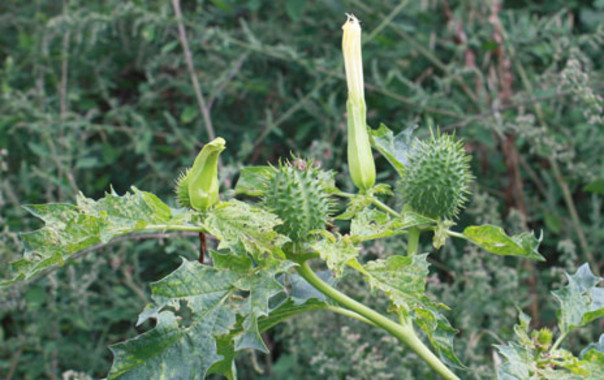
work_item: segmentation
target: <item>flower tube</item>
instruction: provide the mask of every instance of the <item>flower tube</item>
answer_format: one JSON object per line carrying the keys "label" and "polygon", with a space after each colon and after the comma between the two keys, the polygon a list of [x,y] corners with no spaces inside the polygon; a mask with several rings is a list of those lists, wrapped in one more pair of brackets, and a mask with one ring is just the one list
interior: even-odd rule
{"label": "flower tube", "polygon": [[347,108],[348,120],[347,124],[348,146],[348,162],[350,174],[354,184],[362,191],[366,191],[375,184],[376,172],[366,124],[366,106],[364,96],[364,86],[361,49],[361,25],[355,16],[348,14],[348,18],[342,28],[343,32],[342,47],[344,59],[348,92]]}

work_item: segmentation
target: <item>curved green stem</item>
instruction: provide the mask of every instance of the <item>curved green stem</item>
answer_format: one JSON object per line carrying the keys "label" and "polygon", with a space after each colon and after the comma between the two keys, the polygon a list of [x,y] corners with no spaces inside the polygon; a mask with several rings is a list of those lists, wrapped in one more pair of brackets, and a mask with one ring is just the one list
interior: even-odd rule
{"label": "curved green stem", "polygon": [[460,238],[466,240],[468,239],[461,233],[455,232],[456,231],[447,230],[447,234],[454,237]]}
{"label": "curved green stem", "polygon": [[393,216],[399,218],[401,217],[401,214],[397,212],[376,198],[372,198],[371,200],[373,205]]}
{"label": "curved green stem", "polygon": [[552,352],[557,349],[562,342],[566,337],[568,333],[564,333],[562,334],[561,334],[551,347],[550,352]]}
{"label": "curved green stem", "polygon": [[409,230],[408,235],[407,256],[413,256],[418,252],[420,233],[421,232],[419,228],[415,227],[411,227]]}
{"label": "curved green stem", "polygon": [[370,325],[375,327],[379,327],[374,323],[366,318],[357,313],[342,307],[328,305],[325,309],[339,314],[351,318],[356,319],[362,322]]}
{"label": "curved green stem", "polygon": [[450,380],[459,380],[459,378],[436,357],[423,343],[416,335],[410,320],[406,320],[404,324],[399,324],[386,317],[340,292],[326,283],[313,272],[306,262],[302,262],[297,269],[298,273],[308,282],[314,287],[330,298],[346,308],[360,315],[388,332],[404,343],[423,359],[433,369],[445,379]]}
{"label": "curved green stem", "polygon": [[352,198],[356,196],[356,194],[346,192],[338,190],[339,191],[334,192],[333,195],[342,197],[343,198]]}
{"label": "curved green stem", "polygon": [[[401,214],[388,206],[373,196],[371,196],[371,203],[378,208],[394,217],[400,218]],[[352,198],[356,196],[356,194],[349,193],[341,191],[339,191],[334,193],[335,196],[339,196],[343,198]]]}

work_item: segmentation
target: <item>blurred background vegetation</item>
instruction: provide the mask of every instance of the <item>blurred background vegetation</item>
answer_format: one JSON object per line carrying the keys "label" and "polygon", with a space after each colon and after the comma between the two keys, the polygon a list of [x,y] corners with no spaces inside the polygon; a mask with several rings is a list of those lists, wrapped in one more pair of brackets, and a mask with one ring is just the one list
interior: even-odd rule
{"label": "blurred background vegetation", "polygon": [[[369,124],[376,128],[381,121],[397,132],[418,125],[417,136],[425,135],[430,124],[463,138],[473,156],[474,196],[458,223],[501,223],[508,231],[543,230],[542,254],[549,260],[544,264],[488,255],[473,247],[449,245],[433,255],[428,288],[435,298],[452,307],[448,317],[459,332],[456,347],[469,369],[464,379],[492,379],[498,359],[491,346],[510,339],[519,307],[532,317],[536,327],[555,325],[555,304],[549,292],[564,282],[564,271],[574,272],[580,263],[588,261],[594,271],[602,272],[604,165],[603,76],[604,0],[423,0],[419,1],[291,0],[279,1],[257,0],[109,0],[98,2],[75,0],[3,0],[0,5],[0,277],[9,277],[9,262],[22,255],[18,233],[41,227],[20,205],[29,203],[72,202],[79,191],[97,199],[112,187],[121,194],[132,184],[174,204],[172,182],[214,132],[228,141],[220,175],[224,191],[232,188],[241,167],[275,161],[291,151],[315,158],[325,167],[340,171],[339,186],[352,189],[345,170],[345,82],[339,42],[345,12],[352,12],[363,21],[365,70]],[[180,235],[173,239],[144,239],[112,245],[85,256],[29,284],[0,291],[0,377],[6,379],[79,379],[104,377],[112,357],[106,346],[138,334],[133,324],[149,297],[148,284],[177,267],[181,256],[196,257],[197,239]],[[431,379],[435,376],[403,347],[380,331],[334,315],[309,314],[290,321],[264,336],[272,350],[271,356],[242,352],[239,365],[241,379]],[[386,306],[382,297],[371,295],[359,278],[349,275],[340,286],[378,309]],[[597,324],[570,337],[567,348],[575,350],[596,339],[604,326]],[[367,258],[382,257],[405,247],[399,240],[386,240],[363,250]],[[382,181],[393,184],[396,176],[383,158],[377,160]],[[424,251],[432,249],[426,238]]]}

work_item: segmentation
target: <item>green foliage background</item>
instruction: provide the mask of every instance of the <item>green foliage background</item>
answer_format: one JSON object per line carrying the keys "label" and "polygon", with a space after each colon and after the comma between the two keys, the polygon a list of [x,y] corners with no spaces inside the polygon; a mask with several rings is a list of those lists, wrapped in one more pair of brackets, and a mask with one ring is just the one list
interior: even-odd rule
{"label": "green foliage background", "polygon": [[[340,41],[344,12],[352,12],[363,21],[365,71],[369,124],[375,128],[382,121],[396,131],[418,125],[417,135],[427,135],[427,124],[457,132],[473,155],[474,195],[459,224],[499,223],[512,233],[544,230],[542,253],[549,261],[535,265],[518,259],[487,255],[474,247],[448,245],[434,256],[428,290],[453,309],[447,317],[460,331],[457,342],[462,360],[470,367],[467,378],[483,379],[494,376],[494,345],[510,340],[519,307],[532,317],[535,327],[554,326],[554,301],[549,291],[561,285],[564,271],[575,272],[579,263],[589,261],[594,271],[602,271],[604,167],[603,77],[604,1],[505,1],[499,8],[495,1],[379,1],[305,0],[269,1],[182,1],[181,7],[196,74],[216,133],[228,141],[220,175],[224,191],[233,188],[240,167],[274,161],[292,151],[314,158],[326,168],[338,169],[340,187],[352,189],[345,170],[345,86]],[[110,0],[99,2],[41,0],[31,1],[6,0],[0,3],[0,277],[8,278],[8,264],[23,252],[17,233],[41,227],[20,205],[74,200],[78,190],[96,199],[112,186],[121,194],[132,185],[155,193],[173,205],[172,185],[182,167],[189,166],[201,146],[209,139],[179,39],[178,24],[170,1]],[[148,284],[179,266],[179,256],[196,257],[196,237],[180,235],[171,239],[153,237],[108,246],[28,284],[0,292],[0,378],[16,379],[104,377],[112,358],[106,346],[138,334],[133,324],[149,297]],[[298,378],[355,379],[432,378],[429,369],[388,336],[359,323],[317,313],[295,318],[266,336],[272,356],[245,353],[240,360],[241,378],[275,379]],[[342,287],[363,301],[382,307],[386,301],[369,293],[358,277],[346,276]],[[597,339],[604,327],[597,323],[570,337],[570,348],[576,350]],[[365,248],[365,255],[374,258],[405,245],[393,238]],[[382,181],[394,181],[395,174],[381,157],[377,162]]]}

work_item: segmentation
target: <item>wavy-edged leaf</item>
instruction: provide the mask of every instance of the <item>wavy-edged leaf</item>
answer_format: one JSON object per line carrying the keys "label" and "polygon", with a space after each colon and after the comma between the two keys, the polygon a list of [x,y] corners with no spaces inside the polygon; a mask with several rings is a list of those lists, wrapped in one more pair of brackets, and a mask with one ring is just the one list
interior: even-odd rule
{"label": "wavy-edged leaf", "polygon": [[533,346],[510,342],[506,345],[499,345],[495,346],[501,355],[505,357],[505,362],[498,366],[497,371],[497,379],[504,380],[544,379],[553,380],[573,380],[586,379],[584,380],[600,379],[601,369],[596,362],[590,362],[576,358],[571,352],[561,349],[557,349],[550,352],[540,352],[535,350]]}
{"label": "wavy-edged leaf", "polygon": [[[325,310],[329,304],[315,299],[310,299],[302,304],[296,304],[290,299],[280,305],[275,309],[270,311],[269,316],[258,318],[258,329],[261,334],[287,319],[305,312],[320,310]],[[208,374],[222,374],[228,379],[236,379],[234,361],[236,354],[235,345],[233,336],[239,334],[240,330],[235,330],[229,334],[216,338],[217,348],[217,353],[224,358],[214,363],[209,369]]]}
{"label": "wavy-edged leaf", "polygon": [[[272,310],[269,306],[271,298],[285,290],[275,277],[293,267],[293,262],[269,259],[253,265],[251,260],[242,260],[240,255],[234,254],[227,255],[211,252],[218,266],[212,267],[191,261],[186,261],[174,272],[151,285],[153,304],[146,307],[139,317],[139,324],[150,318],[158,320],[155,328],[135,338],[113,346],[114,362],[108,378],[125,378],[140,379],[171,378],[202,379],[209,372],[231,376],[234,369],[233,361],[236,351],[245,348],[266,349],[260,337],[259,321],[269,318]],[[228,257],[233,258],[237,264],[228,268]]]}
{"label": "wavy-edged leaf", "polygon": [[389,162],[398,173],[402,177],[404,172],[404,167],[408,162],[407,156],[411,151],[412,135],[414,128],[406,129],[395,136],[393,132],[384,124],[380,124],[379,128],[375,130],[368,129],[371,142],[374,148],[378,150]]}
{"label": "wavy-edged leaf", "polygon": [[[139,324],[151,316],[158,321],[155,328],[137,337],[111,347],[114,357],[113,365],[108,375],[108,379],[122,378],[127,379],[176,378],[203,379],[209,368],[222,357],[217,353],[215,337],[227,333],[235,323],[235,314],[224,306],[230,294],[236,289],[233,284],[241,278],[241,273],[205,266],[195,262],[183,261],[182,265],[175,271],[161,280],[151,285],[154,306],[145,310],[139,318]],[[176,313],[180,310],[184,302],[193,314],[191,323],[187,325]]]}
{"label": "wavy-edged leaf", "polygon": [[564,333],[568,332],[575,328],[583,326],[596,319],[604,315],[604,288],[596,287],[602,278],[593,275],[588,264],[583,264],[574,275],[566,275],[568,279],[568,283],[564,288],[552,292],[561,304],[561,308],[559,314],[559,323],[560,330]]}
{"label": "wavy-edged leaf", "polygon": [[543,237],[538,238],[532,233],[527,232],[512,236],[508,236],[501,227],[490,225],[483,225],[481,226],[470,226],[464,229],[463,237],[472,242],[481,248],[489,252],[499,255],[507,255],[524,257],[541,261],[546,259],[537,251]]}
{"label": "wavy-edged leaf", "polygon": [[495,345],[501,355],[505,357],[505,362],[497,367],[497,375],[499,380],[522,380],[530,378],[530,374],[538,370],[535,361],[535,351],[533,342],[529,336],[530,322],[530,317],[519,310],[519,323],[514,326],[515,339],[519,344],[509,341],[507,345]]}
{"label": "wavy-edged leaf", "polygon": [[371,289],[383,291],[389,298],[396,311],[408,313],[412,310],[423,305],[427,299],[425,295],[425,280],[429,272],[428,269],[427,254],[422,254],[411,256],[393,255],[384,260],[381,259],[369,262],[363,266],[363,272],[366,276]]}
{"label": "wavy-edged leaf", "polygon": [[586,362],[583,367],[588,371],[593,378],[604,378],[604,334],[601,334],[598,343],[592,343],[582,350],[581,355],[582,360]]}
{"label": "wavy-edged leaf", "polygon": [[350,233],[352,240],[359,241],[372,240],[385,237],[392,236],[404,233],[411,227],[429,224],[433,223],[433,220],[418,214],[411,211],[407,211],[402,214],[400,218],[395,218],[381,211],[371,208],[365,208],[357,214],[351,221]]}
{"label": "wavy-edged leaf", "polygon": [[[237,282],[245,276],[245,271],[214,267],[202,265],[197,262],[184,260],[179,268],[159,281],[151,283],[152,298],[155,306],[161,309],[166,307],[179,308],[180,302],[185,301],[193,313],[200,313],[207,309],[214,308],[225,301],[226,297],[235,290]],[[250,262],[248,270],[252,267]],[[139,324],[143,322],[139,320]]]}
{"label": "wavy-edged leaf", "polygon": [[345,266],[353,262],[359,254],[359,251],[349,236],[339,236],[335,237],[332,235],[324,234],[324,239],[315,242],[311,245],[312,249],[319,253],[320,257],[325,260],[328,268],[333,271],[335,278],[339,277],[342,273]]}
{"label": "wavy-edged leaf", "polygon": [[217,252],[211,252],[215,267],[225,270],[239,273],[239,277],[234,285],[237,289],[247,293],[247,297],[236,303],[237,313],[243,317],[241,325],[242,333],[234,335],[233,343],[235,352],[248,347],[265,352],[269,352],[260,335],[258,324],[259,319],[268,316],[271,311],[280,305],[271,306],[270,302],[273,297],[284,292],[284,286],[275,278],[278,274],[286,272],[295,264],[289,261],[277,260],[271,257],[258,262],[256,266],[252,267],[249,257],[236,254],[221,254]]}
{"label": "wavy-edged leaf", "polygon": [[505,357],[506,361],[497,367],[497,380],[523,380],[530,379],[533,371],[533,359],[532,352],[525,347],[510,342],[508,345],[495,345],[501,355]]}
{"label": "wavy-edged leaf", "polygon": [[597,343],[590,343],[587,347],[582,350],[581,354],[581,358],[589,360],[589,357],[593,356],[597,356],[604,360],[604,334],[601,334]]}
{"label": "wavy-edged leaf", "polygon": [[464,368],[463,364],[454,352],[454,339],[459,331],[453,327],[443,314],[439,312],[435,304],[424,308],[417,308],[414,313],[414,321],[426,334],[431,344],[438,353],[442,360],[453,367]]}
{"label": "wavy-edged leaf", "polygon": [[75,253],[100,243],[105,243],[118,236],[147,229],[149,225],[168,224],[172,221],[172,210],[154,195],[132,187],[130,192],[120,196],[113,191],[97,201],[78,195],[76,204],[49,204],[24,206],[28,211],[45,222],[45,226],[33,232],[22,234],[25,250],[23,258],[10,264],[16,275],[14,279],[3,283],[5,285],[19,279],[28,279],[50,266],[59,265]]}
{"label": "wavy-edged leaf", "polygon": [[371,261],[361,268],[354,266],[365,274],[372,290],[380,290],[387,294],[395,312],[407,315],[411,315],[414,321],[426,334],[431,344],[445,361],[454,366],[463,367],[461,362],[454,353],[453,341],[457,331],[439,311],[445,305],[433,303],[425,294],[425,280],[429,273],[428,269],[427,254],[422,254],[411,256],[393,255],[384,260]]}
{"label": "wavy-edged leaf", "polygon": [[296,264],[288,261],[272,260],[264,262],[261,267],[256,268],[246,276],[240,279],[236,284],[237,288],[249,292],[249,294],[246,298],[239,313],[246,316],[242,325],[245,332],[235,338],[235,348],[237,351],[245,348],[250,348],[259,350],[268,353],[269,351],[260,335],[260,331],[258,327],[258,318],[268,316],[270,311],[269,302],[273,296],[275,296],[284,290],[283,285],[274,278],[277,274],[285,272]]}
{"label": "wavy-edged leaf", "polygon": [[[569,380],[586,379],[600,379],[604,373],[604,334],[598,343],[590,345],[583,350],[580,358],[575,357],[571,352],[561,348],[551,348],[551,337],[544,342],[540,341],[539,337],[544,330],[529,332],[530,318],[520,311],[520,323],[514,326],[515,342],[510,342],[506,345],[495,346],[505,358],[505,362],[497,368],[498,379],[514,380],[535,379]],[[569,330],[563,330],[561,325],[561,334],[566,334]],[[588,283],[592,280],[588,279]]]}
{"label": "wavy-edged leaf", "polygon": [[277,216],[262,209],[233,199],[222,203],[210,211],[203,222],[205,229],[220,240],[219,249],[228,248],[238,252],[244,251],[250,253],[258,260],[265,253],[275,254],[284,257],[279,247],[290,239],[285,236],[281,235],[274,231],[274,227],[282,223]]}
{"label": "wavy-edged leaf", "polygon": [[211,311],[200,316],[199,321],[186,329],[180,326],[178,317],[171,312],[165,311],[157,315],[157,325],[154,329],[131,340],[111,346],[110,348],[114,356],[113,365],[107,379],[114,379],[203,379],[210,366],[221,358],[217,353],[214,335],[218,313]]}

